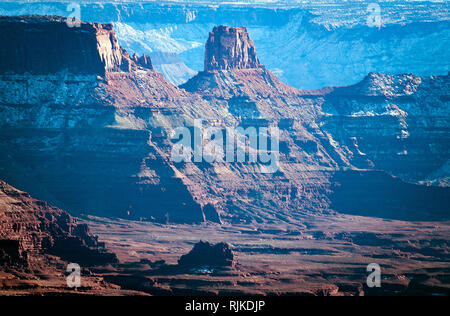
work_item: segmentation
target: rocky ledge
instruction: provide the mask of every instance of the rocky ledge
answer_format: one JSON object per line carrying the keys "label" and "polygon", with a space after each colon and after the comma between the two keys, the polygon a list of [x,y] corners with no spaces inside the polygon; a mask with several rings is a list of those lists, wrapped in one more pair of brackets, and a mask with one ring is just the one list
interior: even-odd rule
{"label": "rocky ledge", "polygon": [[88,266],[100,265],[117,262],[117,258],[114,254],[106,252],[104,245],[98,242],[97,237],[91,234],[87,225],[79,223],[67,213],[44,202],[34,199],[27,193],[18,190],[0,180],[0,266],[5,265],[10,268],[26,268],[42,261],[42,258],[50,254],[65,260]]}
{"label": "rocky ledge", "polygon": [[107,71],[124,71],[128,72],[132,69],[140,67],[152,69],[148,56],[131,58],[129,54],[120,46],[114,32],[112,24],[88,23],[80,22],[79,27],[75,26],[71,27],[65,22],[65,18],[48,16],[21,16],[17,17],[0,17],[0,43],[8,43],[9,49],[0,49],[0,74],[12,73],[17,74],[29,73],[42,75],[55,73],[66,70],[71,73],[78,74],[103,74]]}

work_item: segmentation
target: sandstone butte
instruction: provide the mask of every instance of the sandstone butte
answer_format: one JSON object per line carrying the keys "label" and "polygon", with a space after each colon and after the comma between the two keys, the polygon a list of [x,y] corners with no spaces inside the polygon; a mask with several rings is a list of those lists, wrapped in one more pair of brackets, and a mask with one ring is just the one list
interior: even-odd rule
{"label": "sandstone butte", "polygon": [[[448,115],[449,76],[419,77],[412,75],[369,74],[361,83],[347,87],[334,87],[312,91],[298,90],[283,83],[258,60],[255,47],[245,28],[214,27],[205,46],[205,70],[177,88],[152,69],[150,57],[131,55],[121,48],[111,24],[81,23],[81,28],[69,28],[60,17],[25,16],[0,18],[0,138],[0,178],[40,199],[45,200],[74,214],[85,213],[161,222],[192,223],[207,221],[229,223],[275,222],[300,223],[302,216],[336,211],[402,219],[442,219],[448,208],[448,176],[445,172],[448,155],[446,148],[449,138],[445,119]],[[195,119],[217,127],[277,126],[280,130],[280,160],[278,173],[262,174],[263,165],[248,163],[174,163],[171,158],[172,131],[181,126],[192,126]],[[363,190],[366,203],[357,203],[353,197]]]}

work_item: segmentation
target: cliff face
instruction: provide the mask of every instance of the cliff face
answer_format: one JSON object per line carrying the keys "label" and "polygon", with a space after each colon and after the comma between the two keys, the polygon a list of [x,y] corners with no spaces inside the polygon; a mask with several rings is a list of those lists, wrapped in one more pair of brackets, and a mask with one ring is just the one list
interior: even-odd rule
{"label": "cliff face", "polygon": [[[128,53],[119,46],[112,24],[86,23],[82,22],[79,27],[71,28],[65,23],[65,19],[58,17],[34,17],[0,17],[0,40],[3,44],[0,54],[0,74],[11,73],[19,74],[28,73],[39,75],[51,74],[65,70],[74,74],[103,74],[107,71],[130,71],[133,63]],[[150,68],[145,56],[140,60],[136,59],[140,66]]]}
{"label": "cliff face", "polygon": [[0,173],[2,178],[42,199],[76,214],[86,212],[107,216],[153,219],[160,222],[203,222],[202,209],[189,194],[184,184],[174,175],[174,171],[151,141],[151,123],[161,110],[167,115],[178,112],[177,107],[183,100],[183,94],[175,87],[166,82],[161,75],[150,71],[108,73],[101,80],[91,75],[58,74],[54,75],[3,75],[0,84],[0,110],[2,114],[0,121]]}
{"label": "cliff face", "polygon": [[321,119],[324,129],[328,131],[342,147],[347,147],[352,156],[352,163],[361,168],[374,167],[388,172],[410,182],[432,184],[445,186],[449,185],[448,161],[450,157],[448,150],[450,135],[448,128],[450,84],[450,76],[419,77],[412,75],[387,75],[371,73],[363,81],[353,86],[338,88],[326,96],[322,107],[323,115]]}
{"label": "cliff face", "polygon": [[[260,60],[283,81],[294,87],[311,89],[355,83],[363,79],[369,71],[392,74],[411,73],[422,76],[444,74],[449,71],[450,52],[447,48],[450,44],[448,13],[450,5],[447,1],[429,1],[426,6],[417,6],[416,1],[390,1],[383,9],[383,25],[382,29],[367,27],[367,1],[308,1],[299,6],[286,6],[284,1],[279,1],[279,9],[271,0],[265,7],[252,2],[244,3],[233,1],[233,5],[210,6],[210,1],[196,1],[188,6],[184,2],[173,1],[168,9],[167,1],[109,1],[102,3],[87,1],[82,4],[82,17],[87,22],[113,22],[120,44],[130,52],[145,53],[151,51],[177,54],[191,70],[199,71],[204,68],[204,48],[205,40],[214,25],[229,25],[246,26],[256,46]],[[43,1],[1,1],[0,11],[5,15],[37,14],[66,15],[67,2]],[[171,81],[176,84],[186,82],[188,77],[192,77],[187,69],[171,64],[163,70],[166,78],[176,77],[182,70],[186,80],[179,82]]]}
{"label": "cliff face", "polygon": [[[318,208],[333,208],[343,212],[376,216],[385,216],[392,211],[394,218],[424,218],[428,216],[445,217],[446,193],[448,189],[441,191],[423,186],[401,183],[389,176],[395,175],[404,181],[448,186],[448,155],[447,144],[450,138],[447,126],[449,91],[449,76],[423,78],[411,75],[392,75],[371,74],[363,81],[353,86],[312,91],[298,90],[284,84],[262,65],[258,68],[240,69],[223,69],[202,72],[180,87],[224,105],[230,113],[240,118],[241,123],[263,121],[278,122],[282,136],[280,140],[280,178],[286,178],[289,184],[285,186],[286,192],[292,192],[288,197],[272,192],[272,196],[288,201],[285,207],[300,207],[295,201],[302,201],[303,207],[310,208],[319,200],[323,202]],[[371,189],[365,193],[368,203],[361,207],[356,203],[345,203],[359,188],[352,185],[353,181]],[[386,203],[380,206],[384,196],[388,196],[385,187],[397,187],[395,194],[401,204]],[[436,203],[427,203],[433,207],[413,206],[417,196],[440,201]],[[388,173],[364,172],[359,178],[352,172],[339,171],[343,169],[381,170]],[[390,210],[382,214],[380,208]],[[265,190],[269,190],[270,185],[265,184]]]}
{"label": "cliff face", "polygon": [[[208,93],[201,85],[192,88],[199,93],[191,93],[170,84],[159,74],[148,69],[132,67],[131,71],[107,71],[101,76],[77,73],[35,74],[8,73],[1,76],[0,121],[1,155],[0,175],[10,183],[73,213],[86,212],[100,215],[152,220],[160,222],[192,222],[229,220],[238,222],[252,220],[248,208],[254,209],[255,213],[276,213],[281,205],[286,206],[286,213],[302,204],[309,209],[327,208],[320,195],[324,188],[325,176],[315,170],[302,177],[303,166],[311,164],[318,169],[321,163],[331,169],[343,162],[331,160],[326,136],[316,129],[309,131],[305,127],[314,116],[314,109],[296,95],[298,91],[281,83],[273,74],[263,68],[231,69],[229,75],[239,77],[238,83],[223,96],[215,90],[211,92],[215,99],[208,100],[203,97]],[[291,118],[293,122],[284,125],[287,130],[295,126],[293,138],[285,137],[282,160],[287,160],[289,153],[299,151],[298,157],[288,158],[298,164],[278,174],[260,176],[261,166],[257,164],[175,164],[170,156],[173,142],[170,138],[173,130],[183,126],[192,126],[194,119],[204,120],[205,125],[216,124],[223,128],[248,124],[256,120],[257,124],[265,124],[265,116],[271,124],[277,124],[281,117]],[[221,90],[226,90],[228,70],[219,70],[216,75],[220,77]],[[300,149],[301,144],[316,144],[308,149],[308,153]],[[341,157],[331,148],[332,156]],[[306,106],[292,106],[300,103]],[[293,121],[300,117],[298,124]],[[78,32],[67,28],[68,32]]]}
{"label": "cliff face", "polygon": [[35,200],[27,193],[18,190],[0,180],[0,265],[6,264],[7,267],[25,268],[38,263],[41,257],[47,254],[53,254],[66,260],[88,265],[99,265],[118,261],[114,255],[106,252],[97,241],[96,237],[91,234],[87,226],[83,224],[79,224],[67,213],[42,201]]}
{"label": "cliff face", "polygon": [[209,38],[206,44],[205,55],[205,70],[208,71],[234,69],[239,69],[256,68],[260,67],[259,61],[255,51],[254,43],[251,40],[245,27],[236,28],[225,26],[214,27],[213,31],[209,34]]}
{"label": "cliff face", "polygon": [[[340,115],[330,112],[346,102],[355,107],[361,106],[368,96],[360,96],[363,92],[340,93],[338,88],[316,91],[301,91],[284,84],[260,63],[243,28],[216,28],[211,35],[212,54],[208,61],[217,60],[212,68],[200,73],[186,84],[179,88],[171,84],[160,74],[152,71],[148,58],[130,58],[132,68],[105,70],[103,75],[81,73],[77,70],[47,74],[19,73],[3,73],[0,77],[0,177],[12,184],[73,213],[86,212],[98,215],[167,222],[193,223],[208,220],[217,222],[246,223],[280,220],[301,224],[301,217],[308,213],[329,212],[333,201],[333,178],[337,171],[359,167],[372,168],[376,159],[358,159],[354,149],[345,143],[359,131],[363,136],[369,129],[361,123],[347,136],[348,129],[339,124]],[[264,173],[265,166],[258,162],[174,163],[171,154],[175,140],[171,139],[175,128],[192,127],[194,120],[200,120],[205,127],[214,126],[220,129],[277,126],[279,130],[279,167],[276,173]],[[373,157],[381,157],[384,151],[368,137],[360,140],[373,145]],[[102,42],[99,38],[90,52],[96,57]],[[26,17],[24,25],[32,30],[44,27],[45,23],[32,27]],[[444,95],[442,82],[431,95]],[[380,186],[389,185],[390,178],[378,177]],[[417,93],[417,105],[423,99],[422,93]],[[345,190],[344,195],[352,190],[347,181]],[[66,28],[67,32],[76,34],[79,30]],[[383,107],[388,102],[384,95]],[[368,91],[362,86],[358,91]],[[427,190],[424,185],[417,190]],[[385,133],[393,132],[386,127]]]}
{"label": "cliff face", "polygon": [[[180,103],[187,99],[183,92],[165,80],[160,74],[153,72],[150,58],[146,56],[132,58],[118,45],[112,26],[88,23],[82,23],[80,28],[68,28],[63,18],[33,17],[1,18],[1,24],[5,31],[1,36],[9,36],[7,30],[18,33],[12,49],[8,40],[1,41],[1,51],[6,57],[0,78],[0,148],[0,173],[2,178],[36,196],[73,213],[88,212],[99,214],[151,219],[162,222],[203,222],[202,207],[195,202],[184,185],[149,140],[151,132],[147,125],[154,112],[176,113]],[[196,100],[186,100],[186,104],[193,104]],[[152,165],[147,168],[146,163],[152,161]]]}

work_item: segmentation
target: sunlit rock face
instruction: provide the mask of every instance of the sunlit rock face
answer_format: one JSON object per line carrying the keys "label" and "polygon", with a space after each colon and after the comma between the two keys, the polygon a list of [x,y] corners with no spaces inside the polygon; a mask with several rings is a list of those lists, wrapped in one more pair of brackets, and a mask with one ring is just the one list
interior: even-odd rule
{"label": "sunlit rock face", "polygon": [[[407,92],[417,97],[417,106],[423,99],[422,92],[446,102],[447,77],[435,77],[435,89],[421,91],[419,82],[429,80],[410,76],[395,78],[379,76],[355,86],[341,89],[331,88],[311,91],[299,90],[286,84],[259,62],[253,46],[244,28],[220,27],[214,28],[205,54],[208,68],[180,87],[176,87],[154,70],[149,57],[132,56],[116,45],[113,29],[108,31],[109,37],[97,37],[98,29],[106,30],[106,25],[84,24],[95,40],[90,48],[76,54],[73,63],[81,65],[85,59],[100,60],[99,72],[81,67],[69,68],[59,66],[54,69],[43,67],[48,73],[22,72],[6,71],[0,75],[0,177],[13,185],[74,214],[83,213],[153,221],[161,223],[197,223],[205,221],[235,223],[271,223],[278,221],[301,224],[302,216],[332,212],[337,198],[353,192],[352,182],[335,176],[338,171],[381,168],[396,176],[398,172],[382,165],[386,150],[373,138],[367,136],[358,140],[359,152],[347,142],[355,137],[372,133],[368,127],[349,120],[350,127],[339,123],[350,108],[367,113],[365,99],[385,106],[403,99],[397,95]],[[192,127],[195,121],[224,130],[250,127],[278,127],[279,134],[278,163],[274,173],[264,172],[266,166],[259,162],[175,162],[172,158],[173,132],[180,127]],[[401,134],[405,112],[421,107],[400,108],[399,115],[387,114],[394,122],[377,121],[377,128],[391,138]],[[12,22],[32,31],[57,23],[58,18],[20,17]],[[61,19],[57,27],[67,31],[67,36],[75,38],[80,30],[70,27]],[[401,178],[408,181],[415,169],[405,170]],[[378,185],[390,186],[393,177],[387,176]],[[444,160],[430,163],[434,168],[445,167]],[[386,157],[395,162],[401,156],[388,153]],[[1,52],[12,48],[1,41]],[[48,32],[49,38],[41,41],[50,44],[54,37]],[[343,186],[338,187],[333,179],[342,179]],[[428,126],[443,126],[438,119]],[[445,143],[447,135],[443,133],[439,141]],[[427,186],[416,186],[419,191],[427,190]],[[353,204],[338,208],[344,212]],[[339,196],[331,194],[339,188]],[[112,56],[121,56],[122,63]],[[369,175],[368,183],[375,179]],[[245,148],[246,143],[236,145]],[[213,58],[218,64],[211,65]]]}
{"label": "sunlit rock face", "polygon": [[236,69],[256,68],[260,66],[258,58],[255,51],[255,47],[245,27],[233,28],[225,26],[220,26],[213,29],[206,44],[205,55],[205,71]]}
{"label": "sunlit rock face", "polygon": [[0,41],[9,47],[1,50],[0,74],[13,73],[18,74],[29,73],[37,75],[51,74],[64,70],[74,74],[103,74],[107,71],[127,68],[129,64],[128,56],[123,56],[123,52],[118,43],[110,24],[86,23],[81,23],[79,27],[70,28],[64,19],[56,17],[24,17],[20,18],[12,17],[1,17],[0,22]]}

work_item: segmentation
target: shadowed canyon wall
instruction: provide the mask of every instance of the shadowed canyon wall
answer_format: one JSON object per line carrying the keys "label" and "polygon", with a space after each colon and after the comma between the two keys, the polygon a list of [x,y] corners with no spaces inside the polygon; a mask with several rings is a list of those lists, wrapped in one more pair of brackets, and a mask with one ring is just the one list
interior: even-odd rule
{"label": "shadowed canyon wall", "polygon": [[[388,204],[394,218],[410,213],[413,219],[446,218],[448,188],[443,188],[437,196],[436,209],[427,210],[410,209],[412,194],[429,190],[422,182],[446,187],[448,153],[444,149],[449,137],[444,119],[448,106],[448,76],[428,78],[374,74],[355,86],[309,91],[295,89],[281,82],[270,70],[259,64],[256,50],[244,28],[217,27],[210,33],[205,55],[205,69],[181,87],[174,86],[153,69],[149,57],[131,56],[117,44],[113,30],[107,25],[83,23],[81,29],[70,28],[59,18],[35,17],[2,18],[0,24],[14,32],[14,27],[41,36],[40,41],[28,41],[12,47],[0,41],[0,51],[11,57],[22,51],[25,61],[35,45],[49,46],[49,55],[37,53],[44,61],[26,70],[16,62],[4,67],[0,77],[0,178],[42,199],[76,214],[85,213],[162,222],[195,223],[205,221],[239,223],[286,221],[300,221],[303,215],[338,211],[356,213],[362,211],[351,203],[342,203],[355,189],[351,171],[381,170],[389,173],[382,177],[375,173],[367,173],[359,181],[370,187],[388,187],[404,180],[415,183],[398,187],[405,192],[398,196],[399,203]],[[207,126],[213,125],[222,129],[252,126],[277,126],[280,131],[279,169],[274,173],[264,173],[261,163],[191,162],[174,163],[171,156],[173,131],[180,127],[192,127],[194,120],[200,120]],[[74,52],[74,47],[55,35],[63,32],[76,43],[82,38],[92,38],[90,46]],[[383,190],[367,190],[367,200],[373,201],[383,194]],[[421,138],[423,146],[408,141],[408,136]],[[428,148],[441,151],[439,156],[427,156]],[[386,140],[394,140],[391,147],[375,134],[386,135]],[[367,215],[382,216],[375,206]],[[440,100],[435,107],[423,100]],[[71,54],[70,63],[62,56],[66,51]],[[52,66],[50,57],[54,54],[59,56]],[[426,161],[422,171],[416,167]],[[91,61],[98,69],[87,67]]]}

